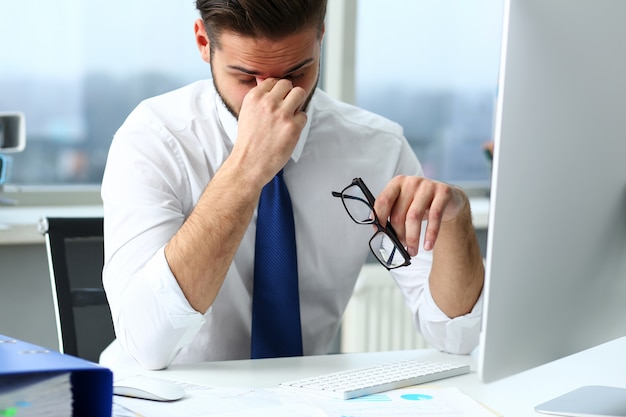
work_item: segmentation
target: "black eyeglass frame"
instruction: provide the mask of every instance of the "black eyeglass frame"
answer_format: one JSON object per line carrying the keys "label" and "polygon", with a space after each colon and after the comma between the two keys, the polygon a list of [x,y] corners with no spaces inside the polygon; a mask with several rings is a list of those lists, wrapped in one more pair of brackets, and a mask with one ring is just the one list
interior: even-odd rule
{"label": "black eyeglass frame", "polygon": [[[410,265],[411,263],[411,257],[406,249],[399,239],[389,220],[385,228],[382,226],[374,209],[375,198],[369,189],[361,178],[358,177],[353,179],[352,183],[346,187],[340,192],[332,191],[332,195],[341,199],[345,209],[348,214],[353,221],[358,224],[372,224],[376,226],[378,230],[374,233],[369,242],[369,246],[376,259],[388,270]],[[372,241],[380,231],[390,238],[394,246],[394,250],[398,250],[404,259],[404,263],[394,266],[389,266],[377,255],[372,247]],[[373,214],[373,218],[366,221],[362,220],[358,220],[354,218],[347,205],[345,199],[359,200],[366,204],[370,209]],[[361,190],[367,201],[362,200],[359,198],[344,193],[349,189],[356,185]],[[395,256],[392,252],[390,259]]]}

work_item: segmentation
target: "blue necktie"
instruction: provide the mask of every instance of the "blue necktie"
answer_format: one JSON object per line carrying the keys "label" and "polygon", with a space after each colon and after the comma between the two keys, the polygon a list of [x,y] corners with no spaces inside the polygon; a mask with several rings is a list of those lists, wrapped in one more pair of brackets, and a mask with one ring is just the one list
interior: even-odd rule
{"label": "blue necktie", "polygon": [[261,358],[293,356],[303,355],[299,302],[296,246],[294,221],[290,197],[281,171],[263,188],[260,198],[258,208],[255,253],[252,312],[251,359]]}

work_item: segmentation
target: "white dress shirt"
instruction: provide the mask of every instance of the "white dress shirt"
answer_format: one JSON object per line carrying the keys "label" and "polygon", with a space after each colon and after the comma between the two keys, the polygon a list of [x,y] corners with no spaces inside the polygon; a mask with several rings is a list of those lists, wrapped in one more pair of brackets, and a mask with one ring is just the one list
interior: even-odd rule
{"label": "white dress shirt", "polygon": [[[113,138],[102,185],[105,222],[105,263],[103,281],[111,308],[117,339],[102,355],[101,362],[113,368],[129,355],[145,368],[158,369],[176,363],[249,358],[256,212],[237,251],[217,298],[204,315],[190,306],[171,271],[164,255],[164,247],[191,213],[206,186],[229,155],[237,136],[237,121],[225,108],[210,79],[143,101],[129,116]],[[368,241],[373,233],[373,227],[355,224],[347,214],[340,199],[332,196],[330,191],[340,191],[360,176],[376,196],[393,177],[399,174],[422,175],[422,170],[399,125],[366,111],[335,100],[317,89],[307,111],[308,121],[297,146],[283,172],[292,199],[296,229],[303,346],[304,355],[327,353],[336,334],[359,272],[369,253]],[[482,297],[470,314],[451,320],[435,305],[427,282],[433,255],[422,249],[410,266],[394,270],[393,277],[402,290],[421,332],[430,344],[442,350],[457,353],[468,353],[478,344]]]}

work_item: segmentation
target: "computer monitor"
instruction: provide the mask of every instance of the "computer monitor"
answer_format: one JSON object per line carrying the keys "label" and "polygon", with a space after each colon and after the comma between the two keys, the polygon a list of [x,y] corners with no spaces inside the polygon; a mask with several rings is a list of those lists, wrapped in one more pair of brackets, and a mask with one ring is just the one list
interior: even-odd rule
{"label": "computer monitor", "polygon": [[15,111],[11,112],[0,112],[0,153],[14,153],[23,151],[26,143],[25,128],[25,118],[23,113]]}
{"label": "computer monitor", "polygon": [[485,302],[478,361],[480,378],[485,382],[493,381],[626,335],[626,46],[626,0],[506,0],[503,44],[494,138],[495,142],[486,261]]}

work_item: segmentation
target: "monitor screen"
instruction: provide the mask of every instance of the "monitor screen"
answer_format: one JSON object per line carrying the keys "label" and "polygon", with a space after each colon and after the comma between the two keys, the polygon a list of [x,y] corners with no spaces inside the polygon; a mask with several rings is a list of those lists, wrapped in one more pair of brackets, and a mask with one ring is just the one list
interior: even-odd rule
{"label": "monitor screen", "polygon": [[503,45],[494,139],[495,144],[486,263],[485,306],[479,352],[479,376],[485,382],[493,381],[626,335],[626,46],[626,0],[507,0],[505,7]]}

